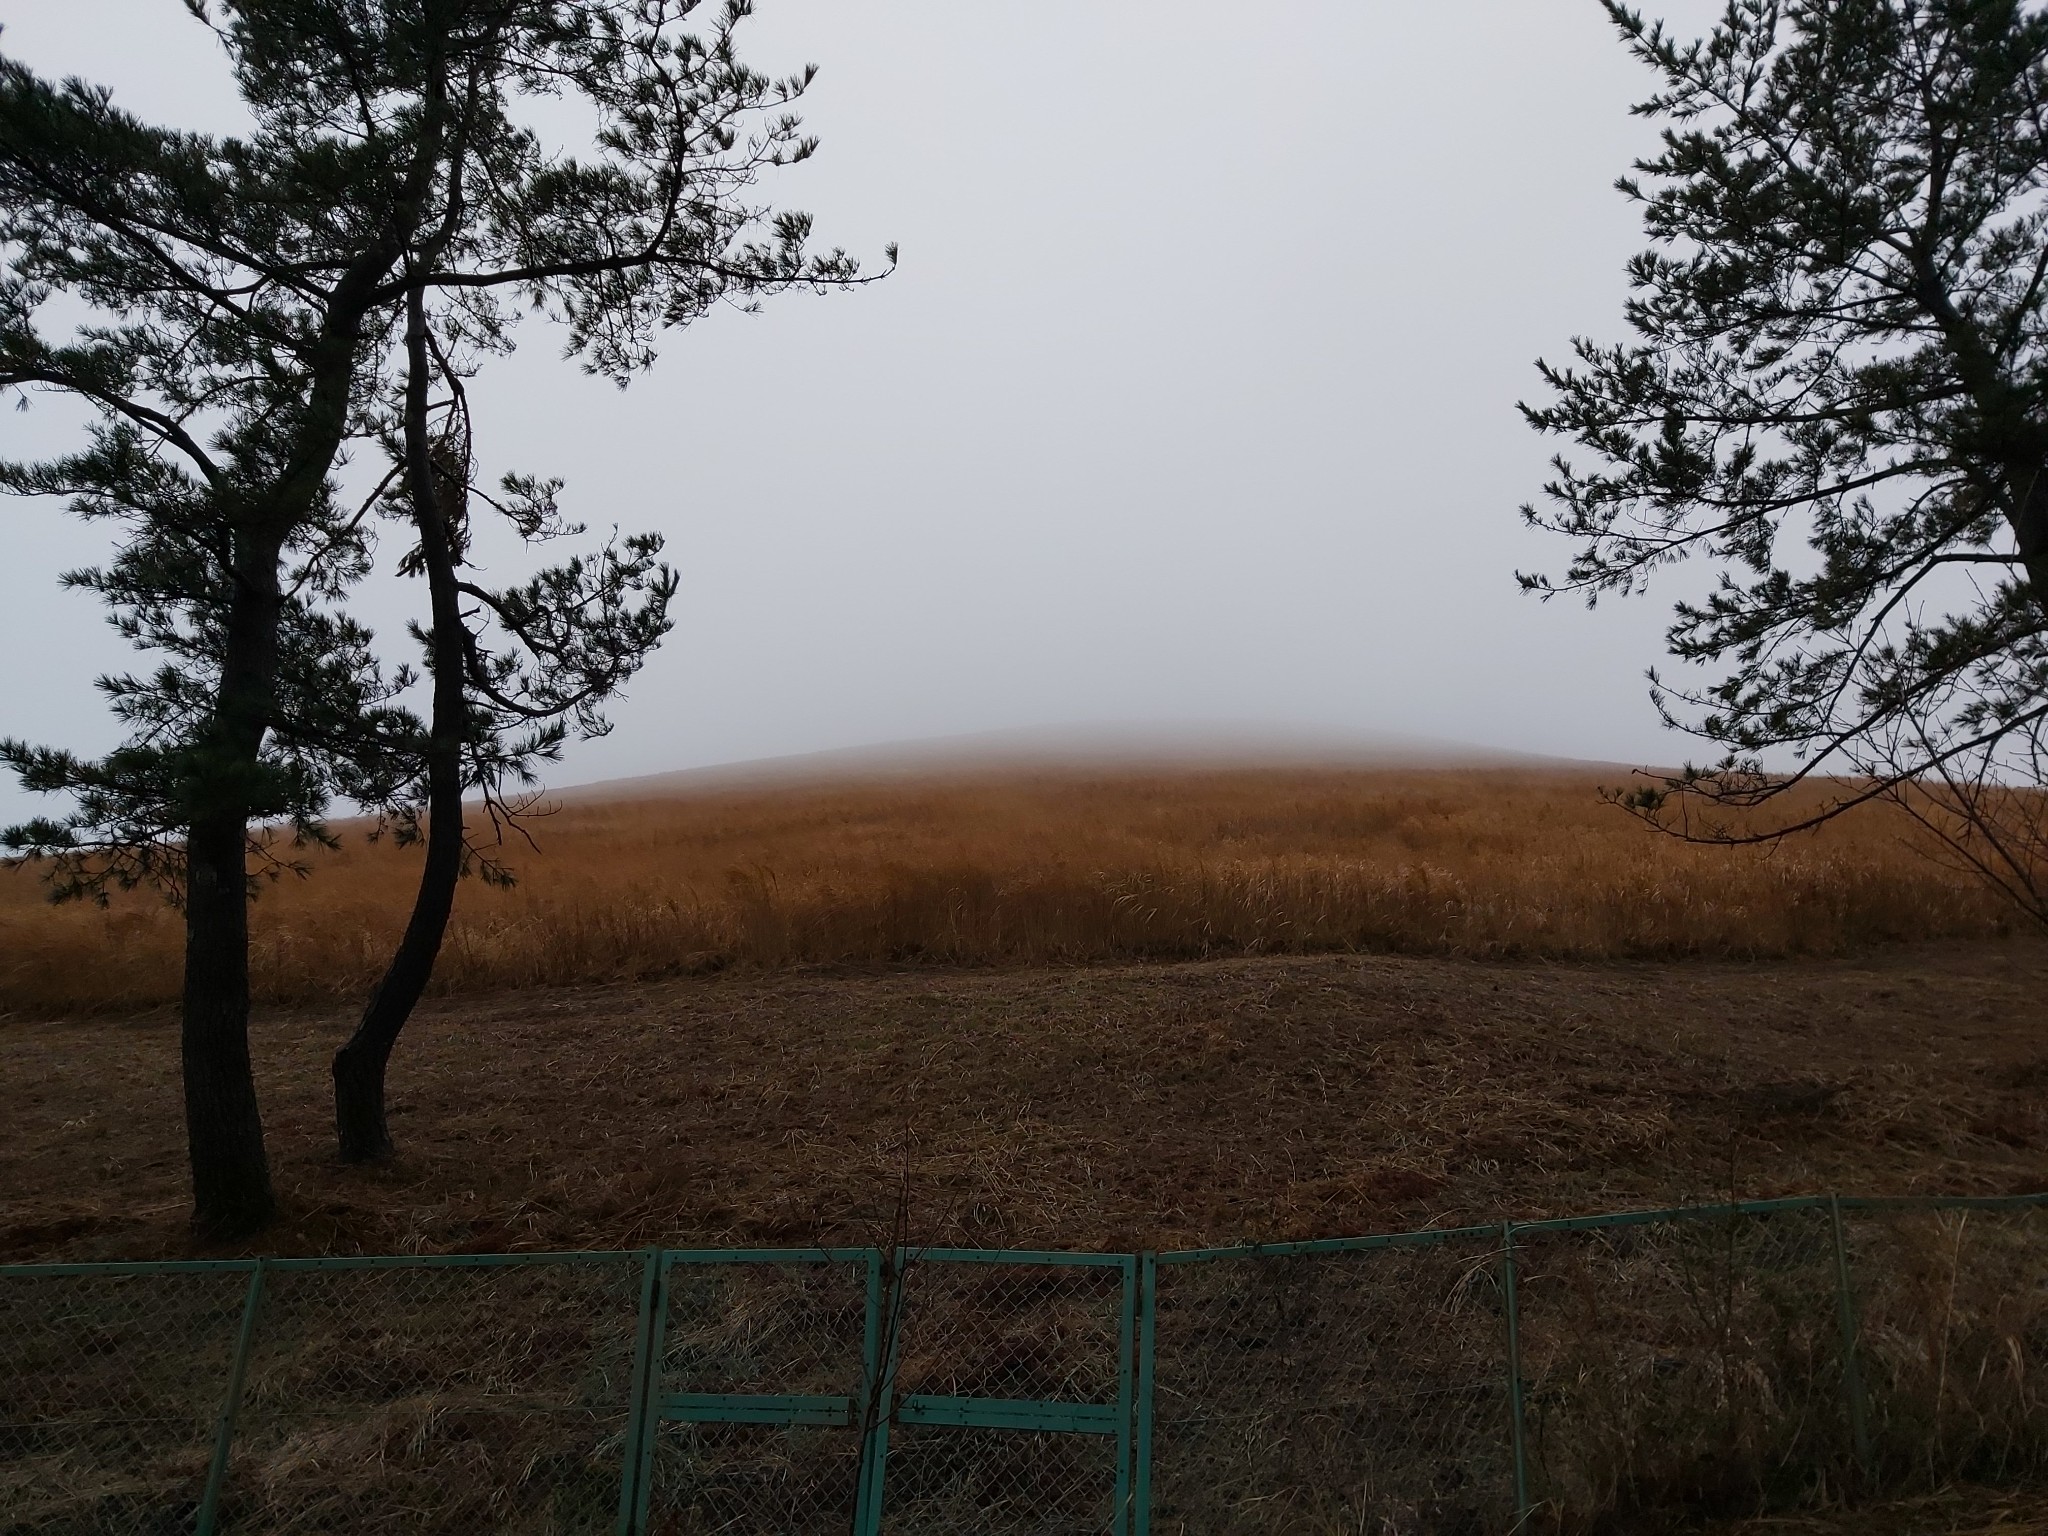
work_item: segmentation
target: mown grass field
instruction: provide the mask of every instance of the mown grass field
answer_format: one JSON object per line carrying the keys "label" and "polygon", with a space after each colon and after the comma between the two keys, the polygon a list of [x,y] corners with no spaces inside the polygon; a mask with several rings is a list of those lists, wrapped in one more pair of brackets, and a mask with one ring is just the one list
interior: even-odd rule
{"label": "mown grass field", "polygon": [[[391,1069],[396,1163],[366,1170],[334,1162],[327,1061],[353,1023],[346,1005],[262,1010],[252,1044],[286,1222],[260,1245],[270,1252],[450,1251],[883,1242],[905,1188],[919,1239],[987,1246],[1168,1249],[1801,1193],[2017,1193],[2048,1186],[2048,942],[2024,938],[1791,961],[1508,962],[1429,957],[1280,956],[1136,966],[714,975],[432,1000],[410,1026]],[[0,1259],[165,1257],[189,1252],[175,1020],[164,1012],[11,1024],[0,1096]]]}
{"label": "mown grass field", "polygon": [[[1057,965],[1347,951],[1532,959],[1757,958],[1854,953],[1894,942],[1995,937],[2010,918],[1968,879],[1917,855],[1902,818],[1876,807],[1777,848],[1695,848],[1655,833],[1597,796],[1619,769],[998,771],[942,777],[722,790],[631,801],[575,799],[532,822],[534,843],[505,850],[520,883],[508,891],[467,883],[436,976],[442,994],[810,965]],[[176,914],[138,893],[106,909],[48,906],[33,868],[0,874],[0,1016],[135,1011],[175,999],[182,941]],[[254,911],[254,980],[261,1001],[294,1004],[361,997],[388,955],[409,904],[417,856],[344,825],[340,850],[308,854],[311,875],[268,887]]]}

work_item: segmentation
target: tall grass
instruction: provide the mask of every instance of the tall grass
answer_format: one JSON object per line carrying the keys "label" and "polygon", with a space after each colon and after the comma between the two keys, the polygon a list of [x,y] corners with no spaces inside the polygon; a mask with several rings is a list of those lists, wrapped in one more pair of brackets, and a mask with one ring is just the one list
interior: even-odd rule
{"label": "tall grass", "polygon": [[[829,963],[1060,963],[1357,948],[1474,956],[1755,957],[1834,952],[1902,940],[1999,934],[2009,921],[1992,897],[1909,846],[1906,821],[1878,806],[1777,849],[1701,849],[1669,840],[1598,800],[1595,774],[1515,770],[1197,770],[1003,773],[709,792],[630,802],[572,802],[534,825],[539,850],[512,851],[521,882],[509,892],[465,884],[435,982],[452,991],[610,979],[685,970]],[[100,909],[48,906],[32,868],[0,876],[0,1011],[138,1009],[175,998],[182,935],[175,913],[139,895]],[[379,971],[405,919],[418,859],[344,828],[344,847],[312,858],[312,876],[267,889],[254,910],[254,983],[260,999],[282,1003],[361,994]]]}

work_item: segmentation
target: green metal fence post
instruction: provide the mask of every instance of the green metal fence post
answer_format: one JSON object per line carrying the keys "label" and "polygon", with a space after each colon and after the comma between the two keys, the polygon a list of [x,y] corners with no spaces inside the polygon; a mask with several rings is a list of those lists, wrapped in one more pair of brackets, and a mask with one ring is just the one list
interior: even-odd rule
{"label": "green metal fence post", "polygon": [[1844,1224],[1839,1196],[1831,1194],[1829,1198],[1837,1289],[1838,1322],[1841,1336],[1843,1386],[1855,1453],[1860,1471],[1868,1476],[1872,1462],[1865,1395],[1860,1373],[1857,1314],[1851,1280]]}
{"label": "green metal fence post", "polygon": [[1157,1292],[1157,1254],[1148,1250],[1140,1255],[1140,1281],[1136,1381],[1135,1436],[1130,1536],[1150,1536],[1150,1487],[1155,1369],[1155,1327]]}
{"label": "green metal fence post", "polygon": [[855,1422],[862,1436],[856,1492],[854,1536],[876,1536],[880,1528],[881,1491],[885,1468],[888,1404],[886,1376],[894,1343],[891,1304],[892,1287],[885,1285],[886,1260],[881,1249],[870,1249],[865,1257],[866,1303],[860,1401]]}
{"label": "green metal fence post", "polygon": [[660,1249],[646,1249],[632,1376],[629,1391],[628,1420],[621,1457],[621,1492],[616,1528],[617,1536],[633,1536],[640,1523],[640,1487],[643,1465],[643,1444],[651,1442],[657,1417],[651,1410],[651,1399],[659,1369],[656,1347],[656,1303],[662,1291],[663,1256]]}
{"label": "green metal fence post", "polygon": [[195,1536],[213,1536],[251,1349],[263,1294],[266,1261],[259,1256],[251,1271],[226,1391],[216,1427],[215,1439],[208,1475],[196,1521]]}
{"label": "green metal fence post", "polygon": [[662,1253],[655,1286],[652,1323],[647,1335],[649,1342],[647,1380],[643,1411],[643,1427],[640,1439],[633,1522],[634,1536],[643,1536],[649,1527],[657,1445],[661,1418],[662,1377],[673,1254]]}
{"label": "green metal fence post", "polygon": [[866,1433],[856,1504],[855,1536],[879,1536],[882,1526],[888,1456],[889,1428],[895,1409],[893,1397],[905,1306],[905,1272],[911,1250],[899,1246],[885,1255],[878,1251],[870,1263],[870,1305],[879,1330],[872,1351],[876,1369],[865,1414],[872,1422]]}
{"label": "green metal fence post", "polygon": [[1517,1277],[1514,1249],[1514,1226],[1510,1223],[1502,1223],[1502,1280],[1506,1321],[1506,1343],[1512,1460],[1516,1514],[1516,1531],[1525,1528],[1532,1513],[1528,1491]]}
{"label": "green metal fence post", "polygon": [[1135,1388],[1139,1275],[1136,1256],[1125,1255],[1122,1262],[1118,1357],[1117,1426],[1117,1464],[1114,1506],[1116,1512],[1113,1529],[1120,1536],[1130,1536],[1132,1524],[1133,1467]]}

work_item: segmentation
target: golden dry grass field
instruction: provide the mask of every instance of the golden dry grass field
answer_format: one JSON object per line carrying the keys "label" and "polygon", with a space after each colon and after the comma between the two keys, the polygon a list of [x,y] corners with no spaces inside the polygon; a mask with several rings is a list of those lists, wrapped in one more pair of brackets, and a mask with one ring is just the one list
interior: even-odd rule
{"label": "golden dry grass field", "polygon": [[[1620,770],[986,770],[926,778],[706,791],[633,801],[573,800],[532,825],[538,847],[508,850],[520,884],[506,892],[466,882],[435,980],[442,994],[709,971],[851,964],[1036,965],[1342,951],[1559,959],[1744,958],[1848,953],[1898,941],[1999,936],[2011,920],[1967,879],[1915,855],[1903,819],[1877,807],[1775,849],[1701,849],[1658,835],[1597,797]],[[33,869],[0,873],[0,1017],[142,1009],[175,999],[181,953],[177,917],[152,897],[122,897],[108,910],[47,904]],[[259,1000],[293,1004],[362,996],[390,951],[410,900],[416,857],[344,825],[341,850],[311,855],[312,875],[268,888],[254,910],[254,981]]]}

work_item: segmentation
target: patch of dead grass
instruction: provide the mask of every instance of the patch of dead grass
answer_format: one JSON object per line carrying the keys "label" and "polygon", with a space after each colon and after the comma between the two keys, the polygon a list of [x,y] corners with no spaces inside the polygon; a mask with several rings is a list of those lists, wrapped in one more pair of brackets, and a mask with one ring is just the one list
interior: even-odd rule
{"label": "patch of dead grass", "polygon": [[2044,1536],[2048,1531],[2048,1493],[2037,1489],[1982,1488],[1965,1486],[1927,1495],[1886,1500],[1849,1509],[1777,1515],[1695,1527],[1700,1536],[1893,1536]]}
{"label": "patch of dead grass", "polygon": [[[426,1251],[877,1242],[907,1174],[921,1241],[1124,1249],[1298,1237],[1784,1193],[2010,1192],[2048,1187],[2048,1132],[2037,1079],[2048,1057],[2048,944],[2021,940],[1795,962],[1587,965],[1331,956],[1039,971],[798,972],[512,992],[429,1004],[408,1030],[392,1069],[396,1164],[366,1171],[333,1163],[327,1060],[353,1022],[346,1007],[270,1012],[256,1022],[255,1059],[286,1221],[267,1251]],[[187,1251],[175,1022],[160,1013],[126,1022],[86,1019],[10,1025],[0,1107],[0,1257],[162,1256]]]}

